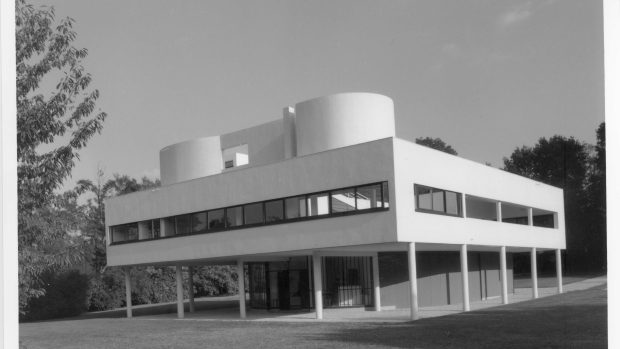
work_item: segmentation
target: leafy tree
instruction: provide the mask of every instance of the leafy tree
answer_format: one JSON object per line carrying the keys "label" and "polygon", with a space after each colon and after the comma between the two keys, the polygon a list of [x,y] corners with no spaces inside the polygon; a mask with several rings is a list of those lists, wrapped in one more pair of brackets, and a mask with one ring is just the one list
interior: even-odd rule
{"label": "leafy tree", "polygon": [[590,160],[590,169],[586,192],[588,201],[586,207],[586,225],[588,233],[588,239],[585,243],[584,248],[588,251],[591,256],[591,265],[606,267],[607,254],[606,233],[606,160],[605,123],[601,123],[596,131],[597,143],[594,149],[594,153]]}
{"label": "leafy tree", "polygon": [[[592,245],[593,241],[589,221],[588,204],[590,195],[588,188],[591,159],[589,153],[590,146],[572,137],[568,138],[556,135],[548,139],[540,138],[537,144],[532,147],[525,146],[516,149],[509,158],[504,158],[504,169],[508,171],[564,189],[564,201],[567,242],[566,263],[570,270],[601,268],[593,261],[598,259],[588,247]],[[601,244],[600,240],[594,244]]]}
{"label": "leafy tree", "polygon": [[439,138],[424,137],[426,138],[416,138],[415,143],[422,145],[441,151],[454,155],[458,155],[457,151],[447,144]]}
{"label": "leafy tree", "polygon": [[[77,34],[72,30],[73,20],[69,18],[61,19],[56,26],[53,8],[35,8],[22,0],[16,0],[16,60],[18,195],[18,224],[20,308],[22,312],[30,299],[44,294],[41,277],[44,272],[68,267],[82,256],[71,241],[68,231],[72,217],[66,217],[67,222],[57,218],[58,211],[63,212],[54,192],[69,174],[79,156],[79,152],[93,135],[101,131],[106,114],[95,109],[99,94],[98,90],[87,90],[92,78],[83,68],[82,61],[87,55],[87,49],[72,46]],[[41,91],[40,86],[44,79],[58,79],[52,91]]]}

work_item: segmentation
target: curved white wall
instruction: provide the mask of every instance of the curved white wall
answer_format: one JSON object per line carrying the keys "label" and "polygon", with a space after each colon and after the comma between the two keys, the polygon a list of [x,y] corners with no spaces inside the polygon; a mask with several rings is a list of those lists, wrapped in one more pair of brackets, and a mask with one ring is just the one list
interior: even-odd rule
{"label": "curved white wall", "polygon": [[395,136],[394,105],[391,99],[382,95],[370,93],[342,93],[313,99],[295,104],[295,128],[297,140],[297,156],[302,156],[328,150]]}
{"label": "curved white wall", "polygon": [[219,136],[214,136],[190,140],[168,146],[164,148],[160,151],[160,172],[162,185],[170,184],[221,173],[223,169],[222,149]]}

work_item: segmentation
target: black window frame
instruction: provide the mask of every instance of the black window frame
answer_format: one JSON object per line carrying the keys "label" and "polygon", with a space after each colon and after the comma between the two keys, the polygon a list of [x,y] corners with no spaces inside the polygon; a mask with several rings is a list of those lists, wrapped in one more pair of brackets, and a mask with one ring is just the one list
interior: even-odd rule
{"label": "black window frame", "polygon": [[[415,212],[426,213],[456,217],[463,218],[463,212],[462,193],[444,189],[414,183],[414,196]],[[430,190],[431,198],[431,206],[433,201],[432,195],[434,191],[437,192],[441,191],[443,193],[442,197],[443,201],[443,211],[439,211],[431,209],[420,208],[419,201],[419,193],[420,189],[426,189]],[[447,207],[446,192],[448,192],[456,194],[457,200],[457,214],[447,213]]]}
{"label": "black window frame", "polygon": [[[159,233],[156,237],[153,233],[153,238],[140,240],[138,231],[137,239],[120,241],[116,242],[112,241],[112,229],[123,226],[135,224],[137,229],[137,222],[134,222],[110,226],[110,245],[147,241],[171,238],[182,236],[213,233],[247,228],[289,223],[301,221],[307,221],[311,220],[377,212],[389,210],[389,197],[386,198],[386,192],[389,192],[389,185],[387,181],[382,181],[352,186],[348,186],[340,188],[327,190],[323,190],[315,192],[272,199],[234,205],[164,217],[156,218],[152,220],[171,219],[173,223],[174,230],[174,234],[167,236],[162,236],[162,226],[160,222],[159,227]],[[332,207],[332,192],[335,192],[353,188],[355,195],[355,210],[340,212],[333,212]],[[358,209],[357,200],[358,188],[368,187],[378,185],[380,192],[380,197],[377,201],[378,206],[374,208]],[[326,194],[328,202],[328,213],[314,216],[309,216],[309,210],[308,199],[314,195]],[[262,204],[263,219],[262,222],[246,224],[245,209],[246,205]],[[292,218],[287,218],[286,202],[289,199],[296,199],[304,201],[305,216],[301,216]],[[272,221],[268,221],[266,215],[266,205],[271,202],[278,202],[282,202],[282,219]],[[232,209],[237,207],[241,207],[242,221],[241,225],[232,226],[228,224],[228,210]],[[206,229],[199,231],[192,231],[192,226],[194,214],[206,213]],[[189,216],[189,233],[178,234],[176,221],[178,217],[185,216]],[[221,226],[211,227],[209,215],[217,211],[222,211]]]}

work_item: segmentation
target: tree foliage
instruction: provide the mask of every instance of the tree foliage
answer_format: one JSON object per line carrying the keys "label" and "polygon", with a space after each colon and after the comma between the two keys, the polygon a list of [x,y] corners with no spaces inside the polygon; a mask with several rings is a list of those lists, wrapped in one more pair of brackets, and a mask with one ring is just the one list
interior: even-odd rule
{"label": "tree foliage", "polygon": [[[73,20],[67,17],[55,24],[54,8],[36,8],[22,0],[16,0],[16,57],[18,196],[18,223],[20,310],[22,311],[30,299],[44,294],[41,275],[50,270],[59,270],[72,264],[83,255],[69,234],[75,222],[64,206],[69,198],[56,196],[54,192],[69,174],[79,156],[79,152],[93,135],[101,131],[106,114],[95,109],[99,94],[98,90],[87,90],[92,79],[81,64],[88,50],[72,46],[77,34],[72,30]],[[45,79],[56,79],[55,87],[45,91],[40,87]]]}
{"label": "tree foliage", "polygon": [[[596,133],[599,139],[594,156],[591,151],[592,147],[588,144],[577,140],[572,137],[554,136],[548,139],[540,138],[537,144],[532,147],[525,146],[515,149],[509,158],[504,158],[504,169],[508,171],[564,189],[564,202],[567,244],[567,265],[571,270],[600,269],[605,268],[606,257],[605,252],[606,240],[605,227],[600,224],[605,221],[606,214],[604,207],[605,194],[604,181],[605,174],[604,161],[604,123]],[[598,212],[594,209],[598,204]]]}
{"label": "tree foliage", "polygon": [[425,138],[416,138],[415,143],[426,146],[436,150],[442,151],[454,155],[458,155],[457,151],[443,141],[439,138],[423,137]]}

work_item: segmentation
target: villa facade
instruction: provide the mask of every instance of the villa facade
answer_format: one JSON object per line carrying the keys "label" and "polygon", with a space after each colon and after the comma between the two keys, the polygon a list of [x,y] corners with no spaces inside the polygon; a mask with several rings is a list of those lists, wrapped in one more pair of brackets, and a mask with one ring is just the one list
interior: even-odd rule
{"label": "villa facade", "polygon": [[[240,317],[245,317],[246,307],[269,309],[313,309],[320,320],[325,307],[364,307],[375,310],[410,307],[412,320],[417,318],[419,307],[459,303],[468,311],[470,301],[500,296],[505,304],[513,290],[512,253],[529,252],[532,260],[533,296],[537,296],[536,256],[539,251],[556,250],[558,288],[561,293],[560,251],[565,248],[563,190],[433,149],[396,137],[393,100],[385,96],[368,93],[344,93],[309,100],[284,108],[282,119],[234,132],[170,145],[160,151],[161,188],[111,198],[106,201],[107,261],[109,266],[175,265],[177,269],[178,315],[183,317],[183,267],[191,273],[193,266],[235,264],[247,279],[239,277],[240,299]],[[131,283],[126,272],[128,296]],[[130,296],[127,315],[131,316]]]}

